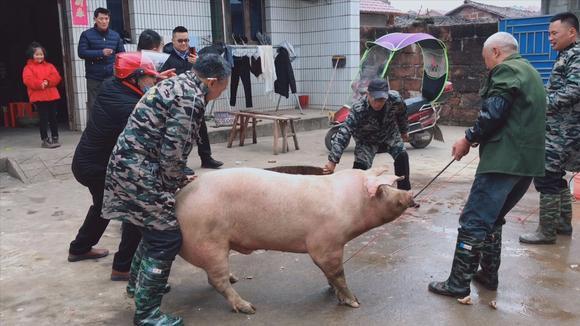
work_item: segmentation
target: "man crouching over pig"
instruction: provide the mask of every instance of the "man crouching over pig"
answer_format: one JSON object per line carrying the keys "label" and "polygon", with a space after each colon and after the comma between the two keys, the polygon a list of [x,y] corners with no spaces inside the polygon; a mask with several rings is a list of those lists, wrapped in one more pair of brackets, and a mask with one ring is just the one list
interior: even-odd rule
{"label": "man crouching over pig", "polygon": [[255,313],[254,306],[240,297],[230,284],[229,251],[234,250],[247,255],[255,250],[264,249],[298,253],[308,253],[317,266],[322,270],[341,303],[358,308],[359,302],[347,287],[343,266],[343,249],[347,242],[368,230],[392,221],[401,215],[407,207],[414,205],[412,193],[391,187],[393,183],[403,179],[392,175],[383,175],[381,170],[344,170],[330,176],[289,175],[259,169],[235,168],[204,174],[181,190],[176,198],[176,212],[183,236],[183,245],[180,255],[190,263],[207,271],[209,283],[227,299],[235,312]]}
{"label": "man crouching over pig", "polygon": [[187,183],[187,178],[183,171],[188,156],[197,138],[207,102],[219,97],[228,84],[231,68],[221,56],[208,54],[197,60],[192,71],[165,80],[150,89],[137,104],[117,142],[110,159],[106,175],[103,213],[105,218],[121,220],[138,226],[142,233],[142,239],[132,261],[128,293],[134,292],[136,308],[134,318],[135,325],[182,325],[182,319],[160,312],[162,297],[168,290],[167,282],[173,261],[181,247],[182,239],[174,208],[176,191]]}
{"label": "man crouching over pig", "polygon": [[[489,37],[484,44],[482,55],[489,73],[480,92],[483,100],[481,110],[474,126],[465,131],[465,135],[454,144],[452,154],[457,161],[469,152],[470,147],[480,146],[479,153],[480,161],[470,193],[459,219],[459,226],[456,249],[450,276],[446,281],[429,283],[429,291],[443,295],[458,297],[464,297],[470,294],[470,282],[472,278],[490,290],[496,290],[498,286],[498,271],[500,263],[502,226],[505,222],[505,216],[518,202],[526,192],[534,176],[543,176],[546,95],[540,75],[529,63],[518,54],[518,43],[514,37],[504,32],[498,32]],[[482,269],[475,273],[480,265]]]}
{"label": "man crouching over pig", "polygon": [[352,134],[356,142],[353,169],[367,170],[371,168],[375,157],[377,153],[388,152],[394,160],[395,175],[405,177],[397,183],[397,188],[405,190],[411,190],[409,160],[403,141],[408,141],[408,124],[405,103],[397,91],[390,91],[387,82],[383,79],[376,78],[370,81],[365,97],[353,104],[353,108],[344,124],[335,135],[331,141],[332,147],[328,156],[328,160],[323,169],[325,174],[332,174],[344,151],[348,145]]}

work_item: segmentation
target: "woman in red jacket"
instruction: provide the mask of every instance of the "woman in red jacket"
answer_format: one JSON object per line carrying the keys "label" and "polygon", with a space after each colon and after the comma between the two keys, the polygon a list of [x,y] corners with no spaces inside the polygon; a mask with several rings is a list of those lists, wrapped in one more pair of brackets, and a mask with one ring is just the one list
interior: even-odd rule
{"label": "woman in red jacket", "polygon": [[[44,148],[55,148],[60,146],[58,138],[57,113],[57,102],[60,98],[57,88],[62,79],[56,68],[52,64],[45,61],[46,50],[38,43],[34,42],[30,44],[27,53],[28,60],[23,72],[23,81],[27,88],[29,99],[36,107],[40,117],[40,131],[42,142],[41,146]],[[52,139],[48,137],[47,129],[50,124],[51,135]]]}

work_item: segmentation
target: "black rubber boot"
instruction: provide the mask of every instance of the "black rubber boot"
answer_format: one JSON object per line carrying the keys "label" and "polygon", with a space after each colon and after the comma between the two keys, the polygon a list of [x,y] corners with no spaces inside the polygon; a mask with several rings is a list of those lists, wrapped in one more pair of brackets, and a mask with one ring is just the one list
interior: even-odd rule
{"label": "black rubber boot", "polygon": [[470,295],[470,282],[478,267],[482,242],[465,234],[460,230],[458,235],[456,248],[454,258],[450,275],[446,281],[438,282],[431,282],[428,287],[429,291],[437,294],[460,298]]}
{"label": "black rubber boot", "polygon": [[561,190],[560,197],[560,217],[558,220],[557,230],[557,234],[561,235],[565,235],[569,236],[572,235],[573,230],[571,222],[572,216],[572,196],[568,188]]}
{"label": "black rubber boot", "polygon": [[481,269],[474,275],[473,280],[480,284],[489,290],[496,291],[498,286],[498,272],[501,261],[502,231],[502,225],[495,227],[489,235],[486,238],[481,249],[481,256],[480,263]]}
{"label": "black rubber boot", "polygon": [[519,241],[522,243],[531,244],[554,244],[556,241],[556,230],[560,216],[560,194],[544,194],[540,193],[540,201],[539,224],[535,232],[524,234],[519,237]]}

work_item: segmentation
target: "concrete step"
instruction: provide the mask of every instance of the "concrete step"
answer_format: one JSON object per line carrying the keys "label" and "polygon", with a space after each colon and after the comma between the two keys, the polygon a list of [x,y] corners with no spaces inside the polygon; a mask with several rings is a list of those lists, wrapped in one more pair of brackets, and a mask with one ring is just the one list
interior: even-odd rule
{"label": "concrete step", "polygon": [[[75,149],[81,136],[80,132],[66,130],[66,128],[59,129],[61,147],[56,149],[49,149],[41,148],[37,128],[0,128],[0,173],[6,172],[11,176],[27,184],[34,183],[51,179],[66,178],[71,177],[71,164]],[[301,132],[310,131],[320,129],[325,129],[329,127],[327,113],[322,113],[317,109],[305,109],[303,116],[294,110],[281,110],[281,113],[300,116],[301,119],[296,121],[295,125],[299,141]],[[227,142],[232,126],[214,128],[215,121],[207,121],[210,144]],[[273,123],[269,120],[263,120],[257,123],[256,131],[258,137],[273,136]],[[192,155],[197,155],[197,149],[192,149]],[[247,136],[251,138],[251,131]]]}

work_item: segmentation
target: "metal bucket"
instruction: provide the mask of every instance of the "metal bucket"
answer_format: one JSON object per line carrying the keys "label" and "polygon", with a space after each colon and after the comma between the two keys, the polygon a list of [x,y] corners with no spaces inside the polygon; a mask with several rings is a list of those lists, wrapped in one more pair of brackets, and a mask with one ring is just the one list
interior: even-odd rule
{"label": "metal bucket", "polygon": [[277,167],[265,168],[265,170],[273,171],[274,172],[290,174],[307,175],[323,175],[323,170],[321,167],[309,166],[281,166]]}

